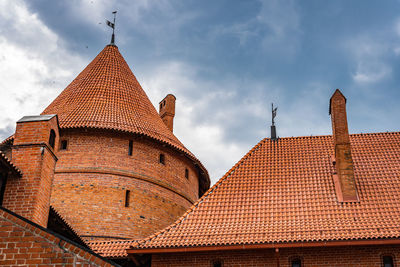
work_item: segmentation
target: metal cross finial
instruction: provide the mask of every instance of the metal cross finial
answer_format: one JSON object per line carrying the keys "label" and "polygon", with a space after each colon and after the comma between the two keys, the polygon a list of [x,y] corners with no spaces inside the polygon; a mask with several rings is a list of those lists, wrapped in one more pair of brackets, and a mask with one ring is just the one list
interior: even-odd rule
{"label": "metal cross finial", "polygon": [[278,107],[274,108],[273,102],[272,104],[272,126],[274,126],[274,119],[276,116]]}
{"label": "metal cross finial", "polygon": [[106,21],[107,25],[113,29],[111,40],[111,43],[110,44],[114,45],[115,43],[115,37],[114,33],[115,27],[116,15],[117,11],[113,11],[112,14],[114,15],[113,22],[111,22],[107,20]]}

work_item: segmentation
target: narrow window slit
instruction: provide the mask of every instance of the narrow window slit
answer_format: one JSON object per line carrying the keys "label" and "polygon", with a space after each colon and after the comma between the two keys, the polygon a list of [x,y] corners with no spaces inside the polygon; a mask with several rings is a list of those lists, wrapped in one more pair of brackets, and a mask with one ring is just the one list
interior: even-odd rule
{"label": "narrow window slit", "polygon": [[185,169],[185,178],[188,179],[189,179],[189,170],[187,169]]}
{"label": "narrow window slit", "polygon": [[165,164],[165,155],[164,154],[160,154],[159,157],[159,163],[163,164],[164,166]]}
{"label": "narrow window slit", "polygon": [[130,199],[130,190],[126,190],[125,193],[125,207],[129,207]]}
{"label": "narrow window slit", "polygon": [[130,139],[129,144],[128,155],[131,156],[133,151],[133,141],[131,140]]}

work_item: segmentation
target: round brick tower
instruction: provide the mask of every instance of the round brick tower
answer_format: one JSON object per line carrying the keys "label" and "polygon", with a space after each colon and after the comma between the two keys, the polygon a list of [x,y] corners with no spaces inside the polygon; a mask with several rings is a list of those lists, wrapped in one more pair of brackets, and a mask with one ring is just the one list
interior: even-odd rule
{"label": "round brick tower", "polygon": [[131,238],[136,239],[145,237],[169,225],[185,212],[209,187],[210,182],[207,171],[201,163],[172,133],[172,123],[175,105],[175,97],[169,94],[160,104],[159,115],[115,45],[107,45],[99,54],[45,110],[42,114],[58,114],[60,128],[60,147],[58,153],[58,161],[55,168],[54,182],[51,197],[51,204],[72,226],[85,240],[99,240]]}

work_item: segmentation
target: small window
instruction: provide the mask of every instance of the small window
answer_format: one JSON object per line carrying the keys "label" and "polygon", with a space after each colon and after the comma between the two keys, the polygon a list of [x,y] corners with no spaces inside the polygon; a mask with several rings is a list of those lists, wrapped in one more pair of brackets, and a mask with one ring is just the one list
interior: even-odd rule
{"label": "small window", "polygon": [[133,151],[133,142],[131,139],[129,142],[128,155],[131,156]]}
{"label": "small window", "polygon": [[67,140],[62,140],[61,143],[60,149],[62,150],[66,150],[68,145]]}
{"label": "small window", "polygon": [[125,193],[125,207],[129,207],[130,199],[130,190],[126,190]]}
{"label": "small window", "polygon": [[52,129],[50,132],[49,141],[49,145],[54,149],[55,144],[55,140],[56,136],[55,131]]}
{"label": "small window", "polygon": [[394,266],[393,257],[391,256],[384,256],[382,257],[383,263],[383,267],[392,267]]}
{"label": "small window", "polygon": [[159,157],[159,163],[163,164],[164,166],[165,164],[165,155],[164,154],[160,154]]}
{"label": "small window", "polygon": [[167,105],[166,104],[166,100],[163,101],[163,106]]}
{"label": "small window", "polygon": [[185,178],[188,179],[189,179],[189,170],[187,169],[185,169]]}
{"label": "small window", "polygon": [[291,260],[291,267],[301,267],[301,260],[298,258],[294,258],[296,259]]}
{"label": "small window", "polygon": [[214,267],[223,267],[223,262],[220,260],[216,260],[212,261],[212,262],[211,266]]}

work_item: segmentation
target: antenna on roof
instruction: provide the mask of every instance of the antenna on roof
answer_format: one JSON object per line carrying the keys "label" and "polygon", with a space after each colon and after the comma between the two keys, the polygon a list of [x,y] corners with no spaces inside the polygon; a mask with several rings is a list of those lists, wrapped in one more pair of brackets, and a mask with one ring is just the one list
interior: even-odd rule
{"label": "antenna on roof", "polygon": [[274,118],[276,117],[278,107],[274,108],[273,102],[271,105],[272,105],[272,117],[271,134],[271,140],[275,140],[277,139],[276,134],[276,130]]}
{"label": "antenna on roof", "polygon": [[114,45],[115,43],[115,34],[114,36],[115,25],[116,15],[117,11],[113,11],[112,14],[114,15],[113,22],[111,22],[108,20],[106,20],[106,24],[113,29],[111,40],[111,43],[109,44]]}

